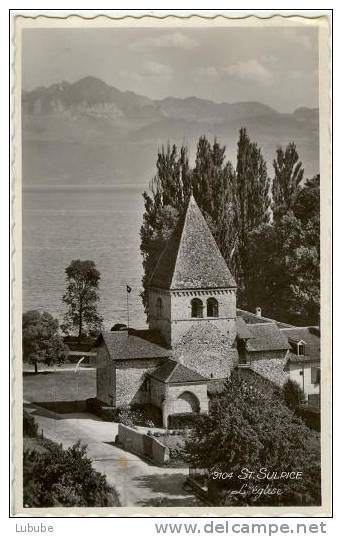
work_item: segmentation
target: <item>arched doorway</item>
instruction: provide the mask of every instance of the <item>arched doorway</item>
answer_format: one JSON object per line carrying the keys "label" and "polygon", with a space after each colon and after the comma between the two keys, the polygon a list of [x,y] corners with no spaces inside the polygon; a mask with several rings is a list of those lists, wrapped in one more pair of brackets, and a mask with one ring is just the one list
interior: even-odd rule
{"label": "arched doorway", "polygon": [[174,404],[174,413],[180,414],[187,413],[200,413],[200,404],[199,400],[196,395],[188,391],[185,391],[178,397]]}

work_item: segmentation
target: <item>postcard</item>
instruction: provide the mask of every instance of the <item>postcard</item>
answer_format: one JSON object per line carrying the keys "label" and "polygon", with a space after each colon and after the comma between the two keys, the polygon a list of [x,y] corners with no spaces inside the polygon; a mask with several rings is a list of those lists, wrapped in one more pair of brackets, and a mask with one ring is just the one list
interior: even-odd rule
{"label": "postcard", "polygon": [[327,12],[317,16],[278,15],[259,17],[244,11],[239,17],[223,12],[212,16],[201,13],[160,13],[138,15],[113,11],[112,15],[28,13],[13,16],[13,86],[12,239],[13,265],[12,448],[13,516],[297,516],[329,516],[331,512],[331,285],[330,64],[330,20]]}

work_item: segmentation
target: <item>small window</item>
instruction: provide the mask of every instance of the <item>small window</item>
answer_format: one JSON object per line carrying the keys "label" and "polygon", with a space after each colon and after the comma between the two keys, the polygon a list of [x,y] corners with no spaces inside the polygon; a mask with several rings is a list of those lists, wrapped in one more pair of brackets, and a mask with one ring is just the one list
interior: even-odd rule
{"label": "small window", "polygon": [[305,354],[305,345],[301,343],[300,342],[297,346],[297,350],[298,356],[304,356]]}
{"label": "small window", "polygon": [[163,305],[162,301],[160,297],[158,297],[156,303],[156,314],[157,318],[162,318],[163,314]]}
{"label": "small window", "polygon": [[191,302],[191,316],[194,318],[202,318],[203,316],[203,304],[201,300],[197,298],[194,298]]}
{"label": "small window", "polygon": [[218,317],[218,303],[216,299],[212,297],[207,300],[207,317]]}
{"label": "small window", "polygon": [[314,384],[319,384],[320,382],[320,368],[316,367],[312,367],[311,370],[311,383]]}

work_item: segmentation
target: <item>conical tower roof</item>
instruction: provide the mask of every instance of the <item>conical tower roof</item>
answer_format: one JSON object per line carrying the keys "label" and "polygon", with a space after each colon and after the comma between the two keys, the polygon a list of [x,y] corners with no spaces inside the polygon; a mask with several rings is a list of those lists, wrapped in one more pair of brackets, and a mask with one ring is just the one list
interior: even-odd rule
{"label": "conical tower roof", "polygon": [[180,220],[175,230],[160,257],[150,281],[150,286],[171,290],[194,289],[229,288],[236,287],[235,281],[226,263],[221,254],[213,236],[193,196],[191,196],[185,215]]}

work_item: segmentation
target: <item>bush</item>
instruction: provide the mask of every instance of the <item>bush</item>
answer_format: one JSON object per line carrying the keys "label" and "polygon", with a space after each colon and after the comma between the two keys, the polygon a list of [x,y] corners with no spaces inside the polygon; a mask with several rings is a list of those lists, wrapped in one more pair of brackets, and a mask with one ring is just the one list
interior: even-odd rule
{"label": "bush", "polygon": [[189,429],[194,428],[197,423],[202,420],[203,415],[186,413],[184,414],[173,414],[168,417],[168,428],[173,429]]}
{"label": "bush", "polygon": [[35,450],[31,451],[24,451],[23,468],[24,502],[25,507],[47,507],[60,506],[73,507],[78,506],[97,507],[120,506],[116,491],[107,484],[105,476],[94,470],[91,464],[91,460],[86,456],[86,446],[81,446],[79,441],[67,450],[52,442],[44,444],[47,450],[42,454]]}
{"label": "bush", "polygon": [[[231,377],[226,383],[225,392],[216,401],[211,413],[198,423],[185,443],[184,458],[193,468],[206,468],[211,470],[231,474],[231,479],[222,479],[222,489],[218,498],[210,498],[214,505],[271,505],[286,506],[321,505],[320,437],[316,432],[307,428],[284,403],[283,399],[272,393],[262,390],[255,385],[238,378]],[[272,488],[279,488],[282,492],[278,495],[255,494],[253,490],[262,484],[256,475],[261,468],[266,468],[270,474],[267,484]],[[241,488],[241,480],[239,476],[242,468],[247,468],[255,472],[248,480],[249,487],[244,496],[232,493]],[[279,482],[276,477],[272,478],[273,472],[301,472],[302,479],[285,479]]]}
{"label": "bush", "polygon": [[286,404],[290,409],[294,410],[300,406],[305,400],[304,392],[300,386],[297,382],[289,379],[284,383],[282,390],[282,394]]}
{"label": "bush", "polygon": [[162,415],[160,409],[152,405],[133,405],[125,407],[113,407],[107,406],[95,398],[91,398],[86,401],[88,411],[97,415],[105,421],[120,423],[131,427],[138,426],[148,427],[152,428],[156,426],[162,426]]}
{"label": "bush", "polygon": [[28,412],[24,410],[23,415],[23,436],[33,437],[37,437],[38,433],[38,425],[35,421],[33,417]]}

